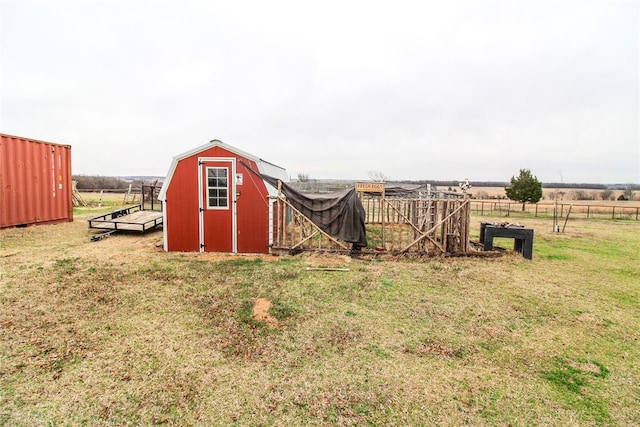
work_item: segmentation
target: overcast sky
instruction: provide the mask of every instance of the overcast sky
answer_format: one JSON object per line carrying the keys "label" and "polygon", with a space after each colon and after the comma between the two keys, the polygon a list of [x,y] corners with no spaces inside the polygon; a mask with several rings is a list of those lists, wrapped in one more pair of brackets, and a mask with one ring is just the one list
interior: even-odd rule
{"label": "overcast sky", "polygon": [[304,172],[312,178],[367,179],[369,171],[379,171],[394,180],[433,179],[507,180],[521,168],[528,168],[543,182],[640,183],[639,62],[639,0],[382,1],[138,1],[1,1],[0,132],[72,145],[73,174],[108,175],[165,175],[173,157],[216,138],[285,168],[292,177]]}

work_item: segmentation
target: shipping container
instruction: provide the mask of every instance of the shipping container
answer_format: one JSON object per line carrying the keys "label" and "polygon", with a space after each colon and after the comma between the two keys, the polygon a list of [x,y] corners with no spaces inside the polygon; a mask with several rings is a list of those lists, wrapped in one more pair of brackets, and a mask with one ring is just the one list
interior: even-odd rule
{"label": "shipping container", "polygon": [[71,164],[71,146],[8,135],[0,134],[0,228],[73,221]]}

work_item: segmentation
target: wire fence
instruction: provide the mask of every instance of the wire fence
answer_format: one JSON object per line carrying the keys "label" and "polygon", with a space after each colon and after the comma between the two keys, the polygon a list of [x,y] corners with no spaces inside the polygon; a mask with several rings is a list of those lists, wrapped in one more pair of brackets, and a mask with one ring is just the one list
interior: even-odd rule
{"label": "wire fence", "polygon": [[523,204],[510,201],[503,201],[470,200],[472,213],[493,216],[532,215],[536,217],[553,217],[555,213],[559,217],[563,217],[570,212],[572,218],[599,219],[617,219],[640,220],[640,206],[636,203],[627,205],[620,203],[616,205],[609,205],[574,203],[547,203],[525,204],[523,209]]}

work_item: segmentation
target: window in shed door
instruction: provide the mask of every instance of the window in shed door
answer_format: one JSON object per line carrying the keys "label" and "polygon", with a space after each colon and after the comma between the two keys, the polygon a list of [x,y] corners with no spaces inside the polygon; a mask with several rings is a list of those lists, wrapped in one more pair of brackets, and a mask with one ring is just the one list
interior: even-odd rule
{"label": "window in shed door", "polygon": [[228,189],[228,168],[220,167],[207,167],[207,207],[210,209],[228,209],[229,204],[228,199],[229,192]]}

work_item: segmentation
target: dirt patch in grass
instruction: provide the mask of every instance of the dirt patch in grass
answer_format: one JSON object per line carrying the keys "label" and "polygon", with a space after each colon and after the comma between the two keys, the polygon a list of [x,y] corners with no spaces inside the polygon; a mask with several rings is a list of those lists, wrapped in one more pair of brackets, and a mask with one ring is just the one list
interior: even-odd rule
{"label": "dirt patch in grass", "polygon": [[267,299],[263,298],[257,298],[254,302],[252,313],[254,319],[261,322],[265,322],[272,327],[277,328],[279,325],[278,321],[272,316],[269,314],[269,310],[272,306],[272,302]]}

